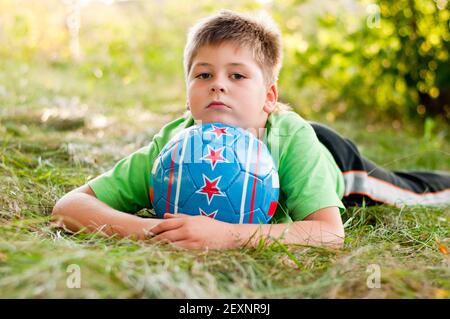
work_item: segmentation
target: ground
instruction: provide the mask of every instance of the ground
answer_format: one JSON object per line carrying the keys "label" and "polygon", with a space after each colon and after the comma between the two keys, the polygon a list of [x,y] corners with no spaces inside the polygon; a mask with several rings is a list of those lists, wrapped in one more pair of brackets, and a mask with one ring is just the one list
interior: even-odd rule
{"label": "ground", "polygon": [[[450,279],[448,247],[450,235],[450,208],[395,208],[386,206],[351,208],[344,215],[346,236],[344,249],[339,250],[275,244],[227,251],[182,251],[169,246],[85,234],[71,235],[51,226],[50,215],[53,205],[65,193],[108,169],[119,159],[146,144],[162,125],[183,111],[182,100],[172,99],[173,87],[161,87],[158,91],[158,84],[129,86],[115,79],[99,84],[88,81],[74,70],[51,66],[14,65],[4,67],[0,82],[0,298],[63,298],[70,297],[93,298],[127,298],[131,297],[172,298],[450,298]],[[389,169],[413,169],[450,170],[448,128],[431,121],[424,125],[399,126],[397,122],[360,123],[338,119],[328,125],[356,141],[365,155]],[[154,99],[144,100],[150,94]]]}

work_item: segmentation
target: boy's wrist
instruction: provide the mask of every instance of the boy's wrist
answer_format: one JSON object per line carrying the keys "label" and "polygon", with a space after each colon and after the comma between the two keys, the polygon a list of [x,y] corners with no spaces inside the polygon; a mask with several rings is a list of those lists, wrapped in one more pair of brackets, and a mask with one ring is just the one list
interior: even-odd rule
{"label": "boy's wrist", "polygon": [[152,218],[143,218],[143,228],[142,226],[143,235],[144,239],[147,239],[153,237],[154,235],[150,230],[155,226],[159,224],[159,223],[163,221],[162,219]]}
{"label": "boy's wrist", "polygon": [[232,238],[234,239],[236,247],[256,247],[261,239],[268,239],[269,236],[275,225],[271,224],[236,224],[233,228],[233,234]]}

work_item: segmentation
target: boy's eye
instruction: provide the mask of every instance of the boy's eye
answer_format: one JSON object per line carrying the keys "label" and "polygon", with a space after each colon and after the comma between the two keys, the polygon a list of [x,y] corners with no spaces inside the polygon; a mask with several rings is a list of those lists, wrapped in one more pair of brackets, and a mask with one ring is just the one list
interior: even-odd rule
{"label": "boy's eye", "polygon": [[197,78],[204,79],[206,79],[210,77],[211,75],[208,73],[199,73],[201,74],[197,75]]}
{"label": "boy's eye", "polygon": [[235,73],[233,74],[232,75],[233,78],[238,80],[243,79],[246,77],[238,73]]}
{"label": "boy's eye", "polygon": [[[205,72],[197,75],[196,78],[204,79],[208,79],[212,77],[213,76],[209,73],[205,73]],[[240,80],[245,78],[246,77],[238,73],[233,73],[231,76],[232,78],[236,80]]]}

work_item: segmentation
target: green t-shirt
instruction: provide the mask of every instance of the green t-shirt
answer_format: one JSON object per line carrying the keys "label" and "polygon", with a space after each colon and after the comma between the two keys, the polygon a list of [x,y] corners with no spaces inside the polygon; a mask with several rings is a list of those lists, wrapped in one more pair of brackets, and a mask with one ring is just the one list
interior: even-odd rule
{"label": "green t-shirt", "polygon": [[[277,166],[280,182],[280,195],[278,208],[272,220],[274,224],[302,220],[310,214],[322,208],[334,206],[339,207],[342,213],[345,209],[341,201],[344,191],[344,182],[342,174],[329,151],[319,141],[311,125],[297,114],[289,111],[284,111],[270,114],[263,139],[268,147]],[[190,116],[185,118],[179,118],[167,124],[153,138],[149,145],[145,146],[121,160],[110,170],[88,182],[98,199],[117,210],[134,214],[143,208],[152,208],[149,196],[149,183],[153,162],[167,142],[180,131],[195,124],[194,119]]]}

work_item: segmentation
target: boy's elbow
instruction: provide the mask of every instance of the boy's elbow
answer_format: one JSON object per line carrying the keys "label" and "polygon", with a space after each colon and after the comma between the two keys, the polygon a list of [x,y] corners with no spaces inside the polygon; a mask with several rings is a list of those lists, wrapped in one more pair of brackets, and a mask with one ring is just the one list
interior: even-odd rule
{"label": "boy's elbow", "polygon": [[344,248],[344,237],[336,237],[326,242],[322,242],[322,246],[327,247],[333,249],[340,250]]}
{"label": "boy's elbow", "polygon": [[331,226],[330,233],[333,235],[330,242],[329,243],[330,248],[337,249],[342,249],[344,248],[345,238],[345,233],[344,228],[342,224],[338,225]]}
{"label": "boy's elbow", "polygon": [[66,195],[59,199],[54,206],[51,214],[52,220],[51,222],[54,227],[62,228],[66,230],[76,231],[80,228],[77,226],[76,217],[72,215],[74,211],[73,209],[74,205],[67,193]]}
{"label": "boy's elbow", "polygon": [[73,204],[72,192],[69,192],[59,199],[57,201],[54,206],[52,210],[51,216],[55,219],[61,221],[62,219],[67,213],[70,208]]}
{"label": "boy's elbow", "polygon": [[55,204],[52,210],[52,216],[56,217],[60,217],[64,215],[66,210],[71,206],[73,206],[73,200],[75,199],[73,196],[80,193],[84,193],[92,196],[95,197],[95,195],[92,190],[88,185],[84,185],[71,191],[67,193],[58,200]]}
{"label": "boy's elbow", "polygon": [[60,198],[55,204],[52,210],[51,215],[54,221],[60,221],[63,215],[64,215],[63,204],[63,198]]}
{"label": "boy's elbow", "polygon": [[336,248],[338,249],[342,249],[344,248],[345,238],[345,231],[343,226],[342,223],[337,227],[336,234]]}
{"label": "boy's elbow", "polygon": [[334,242],[333,248],[338,249],[343,249],[344,247],[345,239],[345,235],[343,234],[342,236],[338,236],[336,239],[335,244]]}

